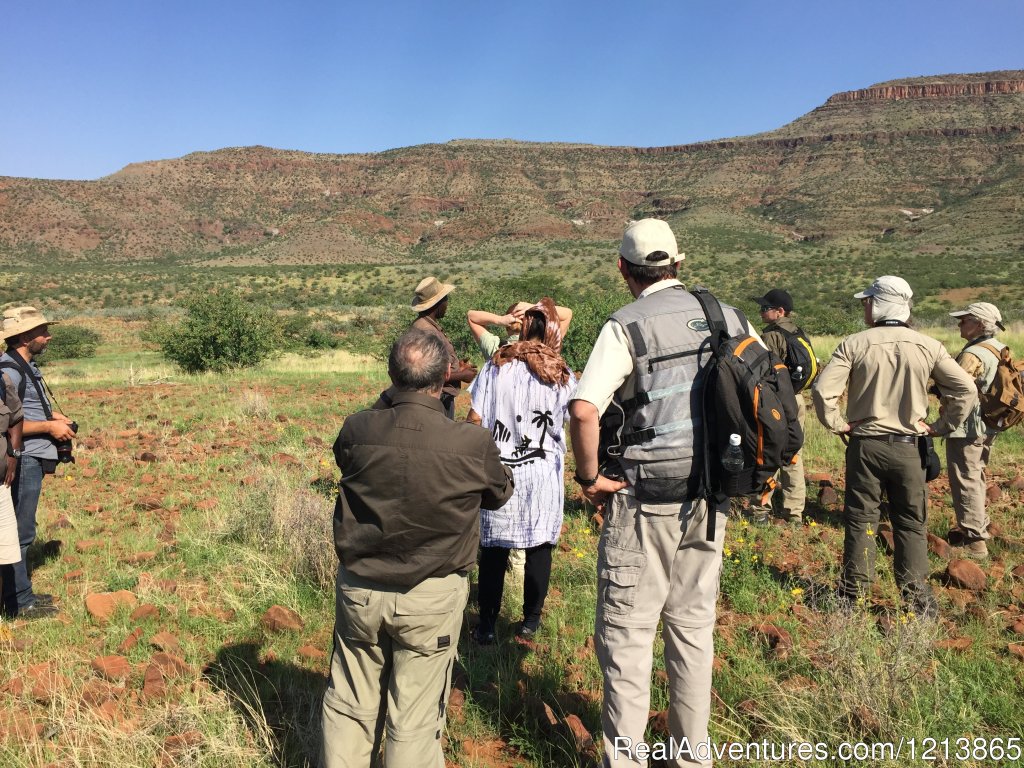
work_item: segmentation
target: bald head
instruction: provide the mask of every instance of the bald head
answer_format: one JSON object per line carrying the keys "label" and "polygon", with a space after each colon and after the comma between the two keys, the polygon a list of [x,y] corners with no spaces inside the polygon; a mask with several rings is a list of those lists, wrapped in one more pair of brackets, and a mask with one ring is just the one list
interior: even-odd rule
{"label": "bald head", "polygon": [[418,329],[409,329],[393,343],[389,357],[388,370],[392,381],[396,388],[403,391],[420,391],[432,393],[439,393],[448,375],[449,359],[447,350],[443,342],[437,335]]}

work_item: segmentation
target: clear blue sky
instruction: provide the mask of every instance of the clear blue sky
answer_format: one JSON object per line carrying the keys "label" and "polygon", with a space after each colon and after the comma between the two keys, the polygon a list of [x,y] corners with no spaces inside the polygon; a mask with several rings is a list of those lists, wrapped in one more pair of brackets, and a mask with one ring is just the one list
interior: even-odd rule
{"label": "clear blue sky", "polygon": [[615,3],[603,0],[407,1],[388,2],[228,0],[6,0],[0,14],[0,175],[90,179],[112,173],[131,162],[176,157],[195,151],[258,144],[287,149],[339,153],[364,152],[460,138],[497,138],[641,146],[676,144],[748,134],[779,127],[824,102],[833,93],[900,77],[1024,68],[1024,3],[1019,0],[843,1],[658,0]]}

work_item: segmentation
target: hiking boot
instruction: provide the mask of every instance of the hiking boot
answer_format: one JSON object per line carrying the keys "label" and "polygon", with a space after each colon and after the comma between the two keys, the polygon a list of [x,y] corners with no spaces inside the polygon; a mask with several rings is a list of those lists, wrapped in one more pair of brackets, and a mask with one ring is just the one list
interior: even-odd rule
{"label": "hiking boot", "polygon": [[958,528],[951,528],[947,534],[947,541],[951,546],[958,547],[964,546],[966,539],[964,532]]}
{"label": "hiking boot", "polygon": [[477,625],[472,634],[472,639],[477,645],[484,646],[494,645],[496,638],[494,630],[487,630]]}
{"label": "hiking boot", "polygon": [[41,605],[37,603],[25,608],[20,608],[15,618],[21,620],[31,620],[45,618],[53,618],[60,614],[60,610],[57,606],[51,605]]}
{"label": "hiking boot", "polygon": [[771,517],[767,514],[753,514],[752,517],[752,522],[757,525],[769,525],[771,522]]}
{"label": "hiking boot", "polygon": [[42,593],[34,593],[33,598],[32,605],[39,606],[54,606],[55,604],[53,595]]}
{"label": "hiking boot", "polygon": [[521,624],[517,629],[515,635],[519,638],[529,640],[533,639],[540,629],[540,625],[531,627],[524,624]]}
{"label": "hiking boot", "polygon": [[986,542],[983,540],[978,540],[964,544],[962,552],[963,556],[977,560],[982,560],[987,558],[989,554]]}

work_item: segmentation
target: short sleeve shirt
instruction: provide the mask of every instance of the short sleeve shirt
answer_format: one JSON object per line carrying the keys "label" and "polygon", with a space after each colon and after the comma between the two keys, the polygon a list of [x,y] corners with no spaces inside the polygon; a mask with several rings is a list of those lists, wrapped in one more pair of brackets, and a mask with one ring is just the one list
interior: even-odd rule
{"label": "short sleeve shirt", "polygon": [[[45,392],[42,373],[36,363],[32,362],[28,364],[32,376],[26,383],[22,404],[24,420],[41,422],[48,420],[46,408],[52,412],[52,406]],[[42,459],[57,459],[57,453],[54,441],[47,435],[25,435],[23,442],[23,454]],[[21,368],[3,368],[4,373],[10,378],[16,392],[20,387],[23,376]],[[3,362],[15,362],[9,353],[4,353],[0,358]],[[47,402],[45,410],[40,395]]]}

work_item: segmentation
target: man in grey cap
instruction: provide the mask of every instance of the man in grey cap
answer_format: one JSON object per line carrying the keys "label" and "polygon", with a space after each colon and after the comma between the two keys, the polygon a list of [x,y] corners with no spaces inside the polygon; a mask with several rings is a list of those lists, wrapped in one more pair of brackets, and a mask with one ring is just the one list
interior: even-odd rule
{"label": "man in grey cap", "polygon": [[57,442],[71,440],[74,435],[70,419],[54,409],[48,397],[42,375],[34,359],[46,349],[51,337],[46,317],[34,307],[22,306],[4,311],[3,334],[8,349],[0,358],[0,365],[17,389],[23,404],[23,446],[11,490],[15,509],[22,560],[13,566],[13,579],[5,579],[3,586],[3,606],[15,606],[19,618],[36,618],[54,616],[59,612],[50,595],[34,593],[29,571],[27,554],[36,537],[36,513],[44,475],[54,472],[57,462]]}
{"label": "man in grey cap", "polygon": [[[948,435],[945,442],[948,473],[957,527],[949,532],[950,543],[963,546],[963,554],[976,560],[988,557],[987,543],[989,519],[986,509],[986,484],[984,474],[997,431],[988,428],[982,419],[980,405],[976,405],[962,424]],[[985,392],[993,383],[1004,344],[995,338],[997,330],[1004,330],[1001,313],[995,305],[985,302],[976,302],[959,311],[949,313],[957,318],[961,337],[967,342],[955,360],[976,383],[978,392]]]}
{"label": "man in grey cap", "polygon": [[[936,617],[937,606],[929,583],[926,534],[927,490],[920,443],[925,435],[945,435],[961,425],[978,400],[974,381],[955,363],[941,343],[910,328],[912,290],[904,279],[885,275],[854,297],[862,300],[866,329],[843,340],[811,389],[819,421],[833,433],[850,435],[846,456],[845,537],[839,599],[848,606],[865,597],[873,575],[876,546],[869,532],[877,529],[883,493],[887,496],[894,540],[894,576],[907,608],[922,617]],[[927,424],[929,376],[941,388],[943,412],[933,424]],[[846,415],[841,414],[838,403],[844,391],[848,393]]]}
{"label": "man in grey cap", "polygon": [[[619,250],[618,269],[636,301],[616,311],[601,329],[571,404],[570,432],[577,467],[575,478],[589,502],[606,506],[598,553],[598,597],[594,638],[604,683],[602,718],[604,765],[647,765],[639,750],[648,721],[654,638],[661,621],[670,700],[668,727],[675,746],[685,738],[694,749],[668,761],[666,765],[711,765],[707,747],[713,655],[713,636],[726,518],[722,510],[710,509],[695,487],[703,464],[701,423],[702,365],[708,363],[708,324],[698,300],[677,280],[677,263],[683,259],[668,223],[646,218],[627,227]],[[624,414],[619,454],[607,476],[599,468],[600,419],[608,408]],[[751,333],[746,318],[736,309],[722,305],[730,335]],[[717,515],[714,541],[707,541],[707,515]]]}

